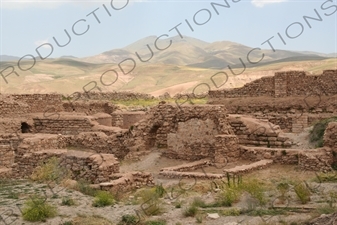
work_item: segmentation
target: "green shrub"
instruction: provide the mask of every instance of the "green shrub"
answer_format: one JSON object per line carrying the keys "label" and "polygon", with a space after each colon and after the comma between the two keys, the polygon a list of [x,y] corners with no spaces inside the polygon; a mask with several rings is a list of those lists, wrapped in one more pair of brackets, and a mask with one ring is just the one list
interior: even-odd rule
{"label": "green shrub", "polygon": [[35,181],[42,182],[50,182],[52,181],[58,184],[62,182],[64,180],[70,178],[70,172],[65,167],[61,167],[60,165],[60,161],[59,159],[55,157],[50,157],[45,163],[41,162],[38,167],[35,168],[30,178]]}
{"label": "green shrub", "polygon": [[325,119],[320,121],[315,124],[313,128],[310,132],[309,136],[310,140],[311,143],[316,142],[316,147],[322,147],[323,145],[323,138],[325,130],[329,122],[336,121],[337,121],[337,117],[330,117],[332,118]]}
{"label": "green shrub", "polygon": [[94,207],[102,207],[114,204],[114,199],[111,193],[110,193],[106,191],[98,191],[95,197],[93,204]]}
{"label": "green shrub", "polygon": [[193,217],[197,214],[198,210],[198,208],[194,205],[190,205],[189,207],[184,210],[183,215],[186,217]]}
{"label": "green shrub", "polygon": [[234,202],[238,201],[240,194],[241,194],[238,188],[236,187],[223,187],[221,191],[218,196],[217,201],[214,205],[215,206],[222,206],[231,207]]}
{"label": "green shrub", "polygon": [[264,184],[260,182],[255,179],[251,180],[249,180],[242,183],[239,188],[243,191],[246,191],[262,205],[263,205],[267,202],[266,201],[264,194],[265,189],[263,185]]}
{"label": "green shrub", "polygon": [[67,221],[62,224],[63,225],[73,225],[73,222],[71,221]]}
{"label": "green shrub", "polygon": [[156,185],[155,188],[155,194],[160,198],[162,198],[164,195],[166,191],[165,190],[162,185],[161,183],[160,185]]}
{"label": "green shrub", "polygon": [[61,206],[62,205],[70,206],[75,205],[75,203],[73,199],[68,197],[66,197],[62,198]]}
{"label": "green shrub", "polygon": [[301,202],[303,204],[305,204],[310,201],[311,192],[310,191],[306,186],[304,183],[299,183],[301,184],[297,184],[294,188],[296,194],[298,198]]}
{"label": "green shrub", "polygon": [[145,225],[166,225],[167,224],[165,220],[157,220],[155,221],[147,221],[146,220]]}
{"label": "green shrub", "polygon": [[239,216],[241,214],[241,210],[236,208],[231,209],[225,210],[224,210],[222,214],[225,216]]}
{"label": "green shrub", "polygon": [[123,215],[121,221],[117,224],[120,225],[134,225],[138,223],[139,221],[135,215],[125,214],[127,215]]}
{"label": "green shrub", "polygon": [[207,204],[199,197],[197,197],[193,199],[192,205],[194,205],[194,206],[203,208],[207,207]]}
{"label": "green shrub", "polygon": [[57,212],[57,208],[46,203],[46,199],[41,197],[42,196],[35,195],[30,198],[30,199],[25,201],[24,206],[22,212],[23,220],[35,222],[36,221],[40,221],[44,222],[47,218],[51,218],[56,216]]}

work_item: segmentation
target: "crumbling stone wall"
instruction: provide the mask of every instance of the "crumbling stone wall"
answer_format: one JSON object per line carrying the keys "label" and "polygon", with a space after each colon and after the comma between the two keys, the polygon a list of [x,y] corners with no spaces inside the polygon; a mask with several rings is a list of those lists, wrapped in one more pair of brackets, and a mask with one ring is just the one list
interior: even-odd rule
{"label": "crumbling stone wall", "polygon": [[255,96],[253,97],[262,96],[268,96],[273,97],[274,95],[274,77],[263,77],[261,78],[256,80],[252,82],[246,84],[242,87],[240,88],[228,89],[212,91],[209,91],[209,96],[211,99],[224,98],[229,98],[246,97],[250,97]]}
{"label": "crumbling stone wall", "polygon": [[141,137],[145,142],[147,148],[155,147],[164,148],[168,148],[162,153],[165,155],[172,158],[181,158],[191,160],[195,160],[214,155],[215,135],[221,134],[228,135],[232,135],[234,134],[226,119],[226,110],[224,106],[215,105],[191,106],[185,106],[179,107],[162,102],[158,106],[154,107],[146,114],[146,118],[135,125],[134,130],[135,135]]}
{"label": "crumbling stone wall", "polygon": [[324,134],[324,146],[327,147],[331,148],[332,153],[333,157],[333,163],[336,164],[337,162],[337,122],[330,122],[327,127]]}
{"label": "crumbling stone wall", "polygon": [[11,146],[10,144],[0,144],[0,157],[1,155],[0,162],[0,167],[5,167],[10,168],[14,162],[14,150]]}
{"label": "crumbling stone wall", "polygon": [[114,111],[118,109],[118,107],[110,102],[106,101],[64,101],[63,104],[64,111],[67,112],[85,113],[87,115],[92,115],[98,113],[106,113],[111,115]]}
{"label": "crumbling stone wall", "polygon": [[34,128],[35,132],[40,133],[56,134],[73,135],[78,134],[81,132],[88,132],[93,131],[92,128],[94,125],[91,121],[90,117],[83,116],[79,115],[69,115],[59,114],[53,118],[52,117],[48,118],[47,118],[43,115],[37,115],[33,118],[34,124]]}
{"label": "crumbling stone wall", "polygon": [[241,159],[244,159],[252,161],[257,161],[265,159],[271,159],[276,163],[292,165],[298,165],[300,169],[312,171],[319,171],[326,172],[331,170],[332,157],[332,153],[330,148],[311,149],[298,150],[300,149],[275,149],[258,147],[254,147],[240,146],[241,150]]}
{"label": "crumbling stone wall", "polygon": [[13,94],[15,95],[10,95],[10,96],[13,100],[27,104],[29,107],[29,113],[35,113],[44,112],[48,109],[52,109],[53,111],[51,112],[56,112],[61,111],[63,110],[62,103],[62,95],[60,94]]}
{"label": "crumbling stone wall", "polygon": [[284,136],[282,130],[277,126],[273,124],[257,120],[253,118],[248,117],[239,115],[229,115],[228,120],[234,132],[237,136],[239,140],[239,144],[247,146],[260,146],[265,147],[278,148],[282,147],[286,148],[291,146],[291,142],[288,138]]}
{"label": "crumbling stone wall", "polygon": [[316,76],[312,76],[306,75],[304,71],[296,71],[278,72],[272,77],[263,77],[250,83],[245,84],[243,87],[239,88],[220,90],[213,91],[209,91],[210,101],[221,98],[253,97],[263,96],[280,98],[278,97],[297,96],[318,95],[331,96],[337,94],[337,89],[335,88],[337,84],[337,70],[326,70],[320,75]]}
{"label": "crumbling stone wall", "polygon": [[40,164],[45,162],[52,157],[56,157],[60,159],[59,167],[60,171],[66,171],[66,169],[71,172],[71,178],[76,179],[83,179],[91,183],[96,184],[108,181],[111,174],[119,172],[119,163],[116,158],[112,155],[108,154],[101,154],[79,151],[74,151],[63,149],[50,149],[24,154],[13,169],[13,175],[17,178],[28,178],[33,172]]}
{"label": "crumbling stone wall", "polygon": [[28,104],[20,102],[10,99],[0,99],[0,116],[3,117],[18,117],[23,116],[31,111]]}
{"label": "crumbling stone wall", "polygon": [[81,93],[77,93],[74,97],[78,100],[86,100],[113,101],[124,101],[129,100],[148,99],[153,99],[154,97],[148,94],[143,93],[129,92],[125,92],[121,91],[123,92],[99,92]]}
{"label": "crumbling stone wall", "polygon": [[102,132],[87,132],[72,136],[68,136],[64,137],[68,147],[73,147],[92,150],[98,153],[113,154],[119,159],[124,159],[125,156],[132,150],[135,145],[135,140],[132,138],[132,134],[127,130],[120,130],[118,133],[110,135],[109,136]]}

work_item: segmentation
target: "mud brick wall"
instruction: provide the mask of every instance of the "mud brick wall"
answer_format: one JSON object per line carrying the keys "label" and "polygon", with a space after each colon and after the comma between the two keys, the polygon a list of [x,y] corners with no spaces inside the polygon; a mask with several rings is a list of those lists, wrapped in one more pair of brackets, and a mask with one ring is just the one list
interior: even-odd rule
{"label": "mud brick wall", "polygon": [[[281,135],[281,130],[273,125],[275,124],[270,124],[270,126],[266,123],[262,123],[262,120],[260,125],[256,125],[255,128],[251,129],[245,125],[244,120],[246,119],[239,117],[241,116],[230,115],[228,121],[234,132],[237,136],[239,140],[239,144],[247,146],[257,146],[275,148],[281,148],[279,147],[288,148],[292,145],[288,138]],[[274,130],[271,128],[273,126]],[[250,120],[250,118],[247,119]]]}
{"label": "mud brick wall", "polygon": [[135,145],[135,141],[132,136],[128,130],[122,130],[118,133],[109,136],[102,132],[89,132],[81,133],[77,135],[64,137],[66,138],[67,146],[72,147],[92,150],[98,153],[110,154],[114,154],[119,160],[123,159],[131,150]]}
{"label": "mud brick wall", "polygon": [[327,127],[324,134],[324,147],[327,147],[331,148],[332,153],[333,157],[333,163],[336,163],[337,161],[337,122],[330,122]]}
{"label": "mud brick wall", "polygon": [[227,160],[237,160],[240,156],[240,149],[238,145],[239,140],[238,139],[236,135],[219,135],[215,136],[216,139],[214,156],[213,156],[215,164],[216,163],[227,163]]}
{"label": "mud brick wall", "polygon": [[0,133],[4,133],[16,135],[16,133],[21,133],[21,121],[25,121],[25,119],[13,118],[0,118]]}
{"label": "mud brick wall", "polygon": [[123,116],[121,112],[115,112],[111,114],[112,118],[112,126],[121,127],[123,127],[123,122],[124,124],[123,117]]}
{"label": "mud brick wall", "polygon": [[11,95],[11,96],[14,100],[19,102],[26,103],[29,107],[29,112],[31,113],[35,113],[44,112],[48,109],[52,109],[54,110],[50,112],[54,112],[61,111],[63,110],[62,101],[62,95],[60,94],[22,94],[20,95]]}
{"label": "mud brick wall", "polygon": [[77,116],[79,117],[73,116],[60,116],[56,118],[45,118],[42,114],[41,116],[37,116],[33,118],[34,122],[34,130],[38,133],[56,134],[73,135],[79,134],[81,132],[89,132],[93,130],[92,128],[94,125],[89,118],[83,117]]}
{"label": "mud brick wall", "polygon": [[209,95],[210,101],[223,98],[250,97],[266,96],[280,98],[278,97],[297,96],[318,95],[331,96],[337,94],[337,70],[326,70],[320,75],[316,76],[306,75],[304,71],[297,71],[277,72],[274,77],[263,77],[259,79],[252,82],[246,84],[240,88],[229,89],[213,91],[209,91]]}
{"label": "mud brick wall", "polygon": [[191,160],[197,160],[209,156],[210,154],[214,154],[215,135],[221,134],[230,135],[234,134],[226,119],[226,110],[224,106],[215,105],[191,106],[183,106],[179,108],[175,105],[170,105],[163,102],[154,107],[146,114],[145,119],[134,125],[134,129],[133,131],[137,137],[141,137],[148,148],[154,147],[167,148],[163,154],[171,158],[181,158]]}
{"label": "mud brick wall", "polygon": [[10,146],[12,145],[6,144],[1,144],[0,142],[0,167],[5,167],[10,168],[14,162],[14,149]]}
{"label": "mud brick wall", "polygon": [[63,100],[63,107],[65,112],[69,112],[84,113],[87,115],[92,115],[98,113],[106,113],[111,115],[114,111],[118,109],[118,106],[115,105],[110,102],[104,101],[74,101],[68,100],[70,101],[65,100],[64,102]]}
{"label": "mud brick wall", "polygon": [[333,161],[333,157],[332,152],[330,148],[322,148],[314,152],[310,152],[302,151],[298,156],[299,160],[298,161],[299,168],[303,170],[327,172],[332,170],[331,166]]}
{"label": "mud brick wall", "polygon": [[59,135],[51,134],[41,134],[37,135],[31,135],[33,136],[23,138],[23,139],[15,150],[15,162],[19,161],[23,156],[25,154],[40,151],[47,149],[59,149],[64,148],[68,145],[67,144],[64,137]]}
{"label": "mud brick wall", "polygon": [[25,103],[12,100],[1,100],[0,98],[0,116],[3,117],[10,117],[8,118],[16,117],[20,117],[25,115],[30,112],[30,108],[28,104]]}
{"label": "mud brick wall", "polygon": [[109,176],[113,173],[119,173],[119,163],[116,158],[112,155],[108,154],[99,154],[86,152],[76,151],[69,151],[65,149],[50,149],[26,154],[19,160],[18,160],[16,165],[13,169],[13,175],[17,178],[27,178],[33,173],[34,169],[45,162],[52,157],[57,157],[59,160],[59,169],[64,172],[69,171],[72,179],[83,179],[91,183],[96,184],[103,182],[109,181]]}
{"label": "mud brick wall", "polygon": [[256,147],[252,147],[240,146],[241,150],[241,159],[244,159],[252,161],[257,161],[265,159],[271,159],[276,163],[292,165],[299,165],[299,169],[314,171],[327,171],[331,170],[332,156],[331,150],[328,148],[322,148],[313,150],[311,149],[302,150],[294,149],[275,149]]}
{"label": "mud brick wall", "polygon": [[148,94],[132,92],[90,92],[88,93],[81,93],[78,95],[74,96],[76,99],[81,100],[86,100],[113,101],[125,101],[129,100],[146,99],[153,99],[154,97]]}
{"label": "mud brick wall", "polygon": [[265,96],[274,96],[274,77],[262,77],[262,78],[246,84],[242,87],[240,88],[228,89],[213,91],[209,91],[209,96],[211,99],[224,98],[248,97]]}
{"label": "mud brick wall", "polygon": [[122,112],[123,120],[123,126],[122,124],[121,128],[128,129],[133,125],[143,119],[144,119],[145,115],[145,112],[139,111],[141,112]]}

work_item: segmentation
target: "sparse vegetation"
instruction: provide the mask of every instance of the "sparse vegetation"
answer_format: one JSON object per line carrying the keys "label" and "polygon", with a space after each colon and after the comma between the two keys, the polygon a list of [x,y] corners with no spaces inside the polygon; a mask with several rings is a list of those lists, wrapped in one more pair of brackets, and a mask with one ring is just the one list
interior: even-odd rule
{"label": "sparse vegetation", "polygon": [[127,214],[125,215],[123,215],[121,221],[117,224],[120,225],[134,225],[138,223],[139,221],[139,220],[135,215]]}
{"label": "sparse vegetation", "polygon": [[51,157],[50,159],[46,160],[46,162],[42,162],[33,172],[30,178],[34,181],[43,182],[47,183],[50,182],[55,182],[57,185],[66,179],[70,177],[70,173],[65,167],[61,166],[60,165],[60,161],[59,159],[55,157]]}
{"label": "sparse vegetation", "polygon": [[22,212],[22,216],[24,220],[34,222],[40,221],[44,222],[49,218],[55,217],[57,214],[57,208],[47,203],[45,198],[42,197],[37,195],[34,195],[29,199],[25,201],[24,206]]}
{"label": "sparse vegetation", "polygon": [[301,183],[300,183],[296,185],[295,184],[294,190],[296,194],[296,195],[302,204],[305,204],[309,202],[310,200],[311,193],[310,191],[303,182]]}
{"label": "sparse vegetation", "polygon": [[197,214],[198,210],[198,207],[192,204],[193,205],[191,205],[184,210],[183,215],[186,217],[193,217]]}
{"label": "sparse vegetation", "polygon": [[114,203],[114,199],[111,193],[110,193],[106,191],[98,191],[96,194],[93,204],[94,207],[103,207],[111,205],[115,204]]}
{"label": "sparse vegetation", "polygon": [[62,200],[61,205],[71,206],[75,205],[75,203],[73,199],[69,197],[63,197]]}
{"label": "sparse vegetation", "polygon": [[337,121],[337,117],[330,117],[332,118],[325,119],[320,121],[315,124],[314,124],[313,128],[310,132],[309,138],[311,143],[316,143],[316,147],[323,147],[323,138],[325,130],[329,122]]}

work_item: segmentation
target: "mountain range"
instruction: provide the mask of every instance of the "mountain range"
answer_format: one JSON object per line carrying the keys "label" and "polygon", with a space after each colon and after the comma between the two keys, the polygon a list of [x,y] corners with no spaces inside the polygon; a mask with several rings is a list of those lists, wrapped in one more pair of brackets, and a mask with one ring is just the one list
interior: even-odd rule
{"label": "mountain range", "polygon": [[[158,47],[163,48],[169,44],[169,40],[173,40],[171,46],[162,51],[157,50],[154,45],[157,36],[149,36],[120,49],[113,49],[90,57],[78,58],[69,55],[58,58],[51,58],[44,60],[38,60],[32,69],[25,71],[20,71],[18,76],[10,75],[7,83],[1,81],[1,93],[44,93],[57,92],[69,94],[78,91],[83,91],[83,86],[94,81],[99,85],[102,91],[132,91],[148,93],[158,95],[168,92],[172,95],[183,92],[191,92],[201,81],[213,85],[210,78],[220,71],[228,71],[228,64],[237,71],[243,71],[239,58],[246,62],[247,53],[254,48],[237,43],[228,41],[222,41],[210,43],[186,36],[182,39],[178,36],[169,39],[157,41]],[[321,74],[324,69],[337,69],[337,61],[336,54],[328,54],[305,51],[269,50],[253,51],[250,60],[258,61],[264,52],[265,58],[257,64],[246,64],[246,68],[241,76],[234,76],[229,72],[228,82],[220,88],[227,88],[240,87],[246,83],[264,76],[270,76],[279,71],[290,70],[304,70],[311,74]],[[133,58],[137,64],[134,70],[126,75],[120,73],[118,64],[128,58]],[[18,57],[12,56],[0,56],[0,70],[9,66],[17,66]],[[101,77],[105,72],[112,69],[118,71],[118,79],[113,84],[114,77],[105,76],[103,81],[114,85],[103,85]],[[24,59],[20,64],[28,68],[32,63]],[[136,54],[137,53],[143,60],[151,58],[148,62],[141,63]],[[148,49],[147,44],[153,51],[153,57]],[[125,68],[131,67],[126,63]]]}

